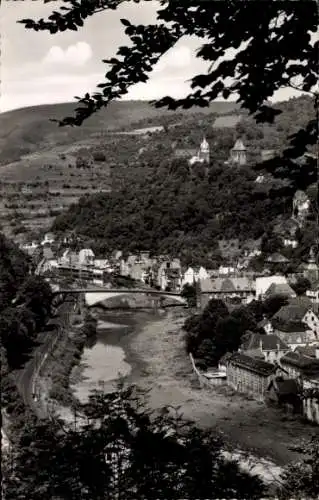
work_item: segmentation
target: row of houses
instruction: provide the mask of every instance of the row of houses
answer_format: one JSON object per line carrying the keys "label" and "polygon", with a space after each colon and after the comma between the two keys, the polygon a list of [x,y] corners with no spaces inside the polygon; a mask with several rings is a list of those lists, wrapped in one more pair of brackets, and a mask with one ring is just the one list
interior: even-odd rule
{"label": "row of houses", "polygon": [[299,297],[290,299],[287,305],[281,307],[278,312],[269,318],[264,318],[258,325],[259,332],[248,332],[243,336],[241,345],[237,352],[225,354],[219,361],[219,378],[225,382],[236,391],[247,395],[255,399],[279,406],[296,413],[302,414],[310,421],[319,424],[319,323],[318,304],[313,304],[308,297]]}

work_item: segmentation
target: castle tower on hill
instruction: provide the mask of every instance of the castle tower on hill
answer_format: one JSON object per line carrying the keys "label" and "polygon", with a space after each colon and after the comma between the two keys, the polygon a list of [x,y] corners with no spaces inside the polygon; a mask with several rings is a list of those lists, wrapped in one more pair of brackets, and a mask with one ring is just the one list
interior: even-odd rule
{"label": "castle tower on hill", "polygon": [[247,151],[241,139],[238,139],[235,143],[234,147],[231,149],[230,156],[230,162],[233,163],[241,165],[245,165],[247,162],[247,157],[246,153]]}
{"label": "castle tower on hill", "polygon": [[210,150],[209,145],[205,137],[205,135],[200,146],[199,153],[199,155],[198,155],[203,161],[204,162],[209,163],[210,159]]}
{"label": "castle tower on hill", "polygon": [[188,164],[192,165],[195,163],[204,163],[209,164],[210,160],[210,150],[209,145],[205,137],[206,136],[204,136],[199,148],[199,149],[196,155],[191,157]]}

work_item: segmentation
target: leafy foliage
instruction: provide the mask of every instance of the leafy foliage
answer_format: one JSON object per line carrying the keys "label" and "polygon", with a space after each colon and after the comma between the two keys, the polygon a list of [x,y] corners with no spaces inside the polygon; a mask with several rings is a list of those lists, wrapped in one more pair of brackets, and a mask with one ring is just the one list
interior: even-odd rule
{"label": "leafy foliage", "polygon": [[249,166],[238,169],[228,169],[219,164],[211,165],[208,177],[199,175],[196,168],[193,174],[184,160],[157,161],[143,168],[144,176],[137,175],[134,168],[125,170],[125,184],[117,186],[113,183],[115,188],[111,193],[82,198],[78,204],[71,206],[67,212],[57,217],[52,228],[55,232],[62,232],[73,229],[98,243],[103,240],[111,251],[120,248],[126,251],[150,250],[160,253],[168,252],[180,256],[186,265],[201,265],[213,267],[221,261],[217,245],[218,239],[238,237],[242,240],[249,238],[259,238],[266,231],[270,232],[276,219],[291,202],[293,191],[290,187],[279,198],[272,193],[255,193],[255,175]]}
{"label": "leafy foliage", "polygon": [[29,276],[29,261],[27,256],[1,234],[0,235],[0,273],[2,284],[0,292],[0,330],[1,344],[6,350],[8,363],[10,369],[18,367],[25,362],[35,342],[37,333],[45,323],[50,313],[52,295],[50,286],[41,277],[35,276]]}
{"label": "leafy foliage", "polygon": [[297,500],[301,500],[305,498],[314,499],[318,498],[319,494],[319,440],[318,435],[314,434],[311,439],[301,444],[299,451],[303,453],[305,457],[303,461],[298,463],[294,463],[287,466],[283,476],[283,485],[278,492],[278,497],[283,500],[293,498]]}
{"label": "leafy foliage", "polygon": [[191,285],[187,283],[183,286],[183,287],[181,291],[181,296],[185,298],[189,307],[196,307],[196,299],[197,295],[196,291],[196,287],[195,285]]}
{"label": "leafy foliage", "polygon": [[[205,41],[198,51],[197,56],[210,63],[207,73],[194,76],[191,85],[193,91],[186,98],[177,100],[167,96],[156,102],[156,106],[165,106],[171,109],[189,108],[195,105],[207,107],[210,102],[221,96],[226,99],[233,95],[238,95],[238,101],[255,116],[256,121],[272,123],[281,110],[272,107],[266,101],[276,90],[287,86],[311,93],[318,80],[317,52],[319,41],[311,42],[311,33],[317,32],[318,20],[318,9],[315,1],[295,2],[270,1],[260,7],[260,2],[189,2],[187,6],[180,0],[161,0],[156,25],[133,25],[126,19],[121,20],[132,45],[119,47],[116,57],[103,61],[111,67],[105,75],[106,81],[98,85],[102,90],[91,95],[87,93],[83,98],[78,98],[80,105],[76,110],[75,117],[68,117],[60,121],[60,125],[78,126],[95,112],[128,92],[128,88],[135,83],[148,81],[150,73],[160,57],[184,36],[194,35]],[[58,11],[54,11],[47,21],[26,19],[20,21],[27,28],[37,30],[48,30],[51,34],[81,28],[87,18],[103,10],[115,9],[121,4],[120,0],[105,1],[96,0],[87,3],[72,1]],[[284,154],[291,157],[301,156],[308,144],[316,144],[317,120],[315,114],[304,129],[298,131],[291,139],[291,143]],[[235,48],[236,52],[231,59],[221,59],[229,48]]]}
{"label": "leafy foliage", "polygon": [[216,366],[220,358],[227,352],[232,352],[236,351],[242,342],[244,336],[247,331],[258,331],[257,323],[265,316],[270,317],[274,315],[283,305],[287,304],[287,298],[280,296],[274,296],[262,302],[255,300],[245,306],[241,306],[229,312],[223,301],[215,299],[211,299],[201,314],[197,314],[189,317],[184,323],[186,350],[202,361],[207,366]]}
{"label": "leafy foliage", "polygon": [[227,462],[221,455],[221,440],[209,431],[202,431],[165,409],[158,417],[142,409],[140,401],[136,399],[134,388],[130,387],[107,395],[96,391],[91,395],[88,404],[78,406],[77,415],[83,419],[83,424],[76,429],[62,432],[57,419],[26,425],[17,448],[14,473],[5,480],[6,498],[18,500],[27,497],[35,500],[44,498],[101,499],[126,499],[186,498],[260,498],[265,488],[258,478],[240,470],[236,462]]}

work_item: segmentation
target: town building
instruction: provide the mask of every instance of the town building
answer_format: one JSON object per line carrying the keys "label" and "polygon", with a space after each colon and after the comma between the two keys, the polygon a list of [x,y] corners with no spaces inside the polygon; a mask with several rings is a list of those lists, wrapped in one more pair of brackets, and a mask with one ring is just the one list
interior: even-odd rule
{"label": "town building", "polygon": [[304,346],[308,345],[317,341],[316,335],[310,330],[302,323],[299,323],[285,322],[287,323],[274,324],[274,333],[284,342],[289,346],[291,350],[295,350],[297,347]]}
{"label": "town building", "polygon": [[255,282],[256,284],[256,299],[263,300],[266,298],[266,292],[272,284],[288,284],[287,278],[286,277],[282,275],[276,274],[276,275],[257,277]]}
{"label": "town building", "polygon": [[207,271],[204,267],[200,266],[202,267],[188,267],[186,271],[184,273],[182,279],[181,285],[182,287],[187,284],[189,285],[193,285],[198,281],[205,279],[209,277],[209,275]]}
{"label": "town building", "polygon": [[247,162],[247,151],[241,139],[238,139],[235,143],[233,147],[230,152],[230,156],[227,163],[241,165],[245,165]]}
{"label": "town building", "polygon": [[239,351],[252,357],[262,359],[270,363],[278,363],[281,357],[285,355],[290,350],[287,344],[280,339],[277,335],[273,334],[264,335],[257,333],[251,333],[245,337],[245,341],[240,345]]}
{"label": "town building", "polygon": [[279,327],[283,324],[298,324],[302,323],[306,326],[308,330],[312,331],[317,339],[319,340],[319,319],[312,306],[308,303],[307,299],[302,301],[299,297],[293,302],[281,307],[277,313],[272,317],[272,322],[273,326]]}
{"label": "town building", "polygon": [[273,377],[279,369],[272,364],[265,361],[248,356],[242,353],[234,353],[226,362],[227,384],[237,391],[249,395],[258,400],[263,401],[265,398],[267,389]]}
{"label": "town building", "polygon": [[308,197],[304,191],[298,190],[297,190],[294,196],[293,201],[293,205],[292,218],[296,220],[300,226],[302,226],[307,218],[310,208],[310,201]]}
{"label": "town building", "polygon": [[181,265],[179,259],[174,259],[170,261],[165,261],[161,263],[158,267],[156,279],[156,283],[160,288],[162,290],[175,291],[179,291],[181,288],[182,279],[181,274]]}
{"label": "town building", "polygon": [[302,401],[303,409],[303,414],[305,418],[309,421],[319,425],[319,388],[310,388],[303,391]]}
{"label": "town building", "polygon": [[55,235],[52,233],[47,233],[44,235],[44,239],[41,241],[41,245],[45,245],[48,244],[50,245],[54,243],[55,241]]}
{"label": "town building", "polygon": [[263,319],[259,322],[257,323],[257,327],[262,330],[263,330],[265,334],[269,335],[274,333],[274,329],[272,324],[270,320],[264,315]]}
{"label": "town building", "polygon": [[274,296],[281,296],[289,298],[293,298],[297,296],[295,292],[288,283],[272,283],[269,287],[265,292],[264,297],[265,299]]}
{"label": "town building", "polygon": [[95,256],[93,251],[90,249],[82,249],[79,251],[78,258],[79,265],[87,266],[89,265],[93,265]]}
{"label": "town building", "polygon": [[302,406],[301,393],[302,389],[300,385],[296,379],[290,378],[285,378],[282,376],[277,376],[272,379],[267,389],[266,397],[266,401],[271,403],[276,406],[284,408],[288,411],[294,413],[300,413],[302,410]]}
{"label": "town building", "polygon": [[209,164],[210,162],[210,150],[209,145],[205,137],[204,137],[200,145],[198,152],[189,159],[189,164],[192,165],[196,163],[204,163]]}
{"label": "town building", "polygon": [[235,301],[237,298],[239,303],[248,303],[255,299],[255,282],[245,277],[229,277],[227,278],[207,278],[198,282],[199,300],[199,307],[204,308],[208,303],[210,299],[219,299],[227,301]]}
{"label": "town building", "polygon": [[303,388],[307,389],[312,388],[319,388],[319,347],[316,350],[316,359],[297,352],[290,351],[286,354],[280,359],[280,365],[288,372],[288,377],[293,378],[299,380]]}

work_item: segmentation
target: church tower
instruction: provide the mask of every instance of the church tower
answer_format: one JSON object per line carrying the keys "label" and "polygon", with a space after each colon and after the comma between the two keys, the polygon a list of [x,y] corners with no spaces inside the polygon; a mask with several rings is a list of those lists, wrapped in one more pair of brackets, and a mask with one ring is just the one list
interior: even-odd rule
{"label": "church tower", "polygon": [[238,139],[235,143],[235,144],[230,153],[230,159],[231,163],[234,163],[240,165],[245,165],[247,161],[246,150],[246,148],[243,143],[242,140]]}
{"label": "church tower", "polygon": [[208,163],[210,162],[210,150],[209,145],[205,137],[205,135],[200,146],[199,152],[199,156],[202,160],[203,162]]}

